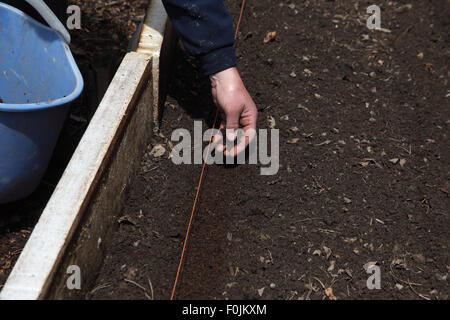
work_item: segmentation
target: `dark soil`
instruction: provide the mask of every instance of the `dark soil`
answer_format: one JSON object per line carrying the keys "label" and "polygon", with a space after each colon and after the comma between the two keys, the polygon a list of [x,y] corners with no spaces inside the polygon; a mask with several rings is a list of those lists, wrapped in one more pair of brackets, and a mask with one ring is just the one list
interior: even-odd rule
{"label": "dark soil", "polygon": [[71,30],[72,38],[71,49],[85,81],[85,89],[81,97],[72,106],[69,116],[65,124],[48,169],[42,182],[38,188],[30,197],[17,202],[5,205],[0,205],[0,290],[8,276],[62,174],[98,105],[112,77],[127,49],[128,44],[138,25],[144,18],[147,0],[135,0],[113,4],[109,1],[91,1],[72,0],[69,4],[78,4],[81,9],[81,30]]}
{"label": "dark soil", "polygon": [[[216,165],[208,166],[189,240],[180,280],[175,298],[183,299],[448,299],[448,250],[450,154],[449,145],[450,116],[448,83],[450,74],[449,23],[450,7],[448,1],[414,1],[410,9],[407,2],[382,2],[382,26],[392,33],[366,29],[366,8],[373,3],[366,1],[299,1],[279,2],[261,0],[248,2],[237,44],[240,72],[260,110],[259,127],[268,128],[267,117],[273,117],[280,132],[280,170],[276,176],[260,176],[258,166],[245,165],[229,168]],[[209,94],[208,80],[195,73],[195,65],[180,53],[181,59],[172,81],[163,121],[161,136],[152,141],[142,160],[142,169],[131,184],[127,203],[97,281],[88,299],[144,299],[151,295],[150,280],[156,299],[169,299],[173,286],[201,168],[197,165],[175,165],[167,158],[170,145],[167,139],[175,128],[186,128],[192,131],[194,119],[201,119],[210,124],[214,113]],[[368,275],[363,268],[368,262],[376,263],[381,269],[381,290],[370,290],[365,286]],[[153,158],[148,152],[159,142],[168,150],[162,158]],[[238,17],[240,1],[226,1],[234,18]],[[275,41],[265,44],[262,39],[271,31],[278,32]]]}

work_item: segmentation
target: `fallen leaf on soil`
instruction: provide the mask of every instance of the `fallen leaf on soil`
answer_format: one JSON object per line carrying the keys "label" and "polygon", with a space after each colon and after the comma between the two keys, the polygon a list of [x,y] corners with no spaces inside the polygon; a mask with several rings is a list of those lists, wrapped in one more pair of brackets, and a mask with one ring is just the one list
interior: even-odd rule
{"label": "fallen leaf on soil", "polygon": [[335,267],[335,262],[333,259],[330,263],[330,265],[327,270],[329,272],[333,271]]}
{"label": "fallen leaf on soil", "polygon": [[320,256],[321,255],[321,251],[317,249],[313,252],[313,256],[314,255]]}
{"label": "fallen leaf on soil", "polygon": [[132,225],[136,225],[136,224],[130,216],[126,215],[121,217],[116,221],[120,224],[127,223]]}
{"label": "fallen leaf on soil", "polygon": [[344,202],[344,203],[348,204],[352,203],[352,200],[346,197],[343,198]]}
{"label": "fallen leaf on soil", "polygon": [[264,40],[264,44],[266,44],[270,42],[275,40],[277,36],[277,32],[273,31],[274,32],[268,32],[265,37]]}
{"label": "fallen leaf on soil", "polygon": [[399,163],[402,168],[406,163],[406,160],[404,159],[400,159]]}
{"label": "fallen leaf on soil", "polygon": [[301,109],[302,109],[310,113],[312,112],[307,108],[308,107],[301,105],[303,104],[298,104],[298,108]]}
{"label": "fallen leaf on soil", "polygon": [[269,128],[274,129],[276,124],[276,121],[274,117],[270,116],[268,116],[267,119]]}
{"label": "fallen leaf on soil", "polygon": [[331,256],[332,252],[331,249],[325,246],[322,246],[322,248],[325,254],[326,259],[329,260],[327,259]]}
{"label": "fallen leaf on soil", "polygon": [[301,139],[297,138],[294,138],[289,140],[286,142],[289,144],[295,144]]}
{"label": "fallen leaf on soil", "polygon": [[357,241],[357,238],[355,237],[346,237],[348,238],[344,238],[344,242],[347,243],[353,243]]}
{"label": "fallen leaf on soil", "polygon": [[363,266],[366,271],[373,266],[375,266],[377,263],[377,261],[371,261],[367,263]]}
{"label": "fallen leaf on soil", "polygon": [[299,128],[297,127],[292,127],[289,129],[293,132],[298,132],[299,130]]}
{"label": "fallen leaf on soil", "polygon": [[308,76],[310,76],[314,73],[312,71],[306,68],[304,70],[304,74]]}
{"label": "fallen leaf on soil", "polygon": [[237,285],[237,282],[230,282],[232,283],[227,283],[226,286],[227,288],[231,288],[236,285]]}
{"label": "fallen leaf on soil", "polygon": [[392,261],[391,265],[399,269],[406,269],[406,264],[404,260],[400,258],[397,258]]}
{"label": "fallen leaf on soil", "polygon": [[397,164],[399,160],[398,158],[392,158],[394,159],[389,159],[389,162],[394,163],[392,164]]}
{"label": "fallen leaf on soil", "polygon": [[330,287],[326,289],[325,292],[325,293],[330,300],[337,300],[336,296],[333,293],[333,291],[331,287]]}
{"label": "fallen leaf on soil", "polygon": [[166,151],[166,150],[161,144],[157,144],[159,145],[154,146],[152,150],[150,151],[150,155],[156,158],[158,158],[164,155]]}
{"label": "fallen leaf on soil", "polygon": [[359,162],[359,164],[363,167],[367,167],[369,164],[369,162]]}
{"label": "fallen leaf on soil", "polygon": [[262,297],[265,288],[264,286],[263,288],[261,288],[257,290],[260,297],[261,295]]}

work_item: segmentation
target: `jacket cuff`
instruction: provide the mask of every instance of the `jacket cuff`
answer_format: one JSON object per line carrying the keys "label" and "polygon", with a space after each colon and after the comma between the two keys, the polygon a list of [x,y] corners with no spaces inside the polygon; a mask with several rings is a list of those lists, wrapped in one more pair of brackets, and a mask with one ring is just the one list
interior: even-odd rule
{"label": "jacket cuff", "polygon": [[199,57],[199,59],[202,70],[203,73],[208,76],[233,67],[237,66],[237,61],[234,47],[230,46],[231,47],[226,47],[215,50],[205,55]]}

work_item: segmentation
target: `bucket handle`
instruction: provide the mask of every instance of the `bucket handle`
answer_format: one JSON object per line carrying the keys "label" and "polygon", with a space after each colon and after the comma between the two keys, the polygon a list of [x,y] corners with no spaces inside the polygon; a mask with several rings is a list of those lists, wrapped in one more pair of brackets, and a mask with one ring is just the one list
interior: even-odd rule
{"label": "bucket handle", "polygon": [[70,34],[61,22],[53,12],[47,5],[43,0],[26,0],[42,17],[49,25],[53,29],[61,35],[67,44],[70,44],[71,40]]}

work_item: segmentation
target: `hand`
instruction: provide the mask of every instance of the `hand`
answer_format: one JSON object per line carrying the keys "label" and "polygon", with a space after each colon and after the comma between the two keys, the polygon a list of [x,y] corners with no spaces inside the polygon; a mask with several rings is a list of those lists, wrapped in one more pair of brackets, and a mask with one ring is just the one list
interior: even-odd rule
{"label": "hand", "polygon": [[[235,156],[246,149],[251,140],[256,136],[257,116],[258,112],[256,106],[248,92],[236,68],[233,67],[210,76],[212,89],[212,95],[215,103],[219,109],[221,121],[219,129],[226,129],[226,133],[227,139],[234,142],[236,138],[236,130],[242,128],[246,136],[245,139],[241,139],[232,150],[226,150],[226,146],[219,144],[216,149],[218,152],[224,152],[225,156]],[[215,142],[220,139],[220,135],[216,135],[213,140]]]}

